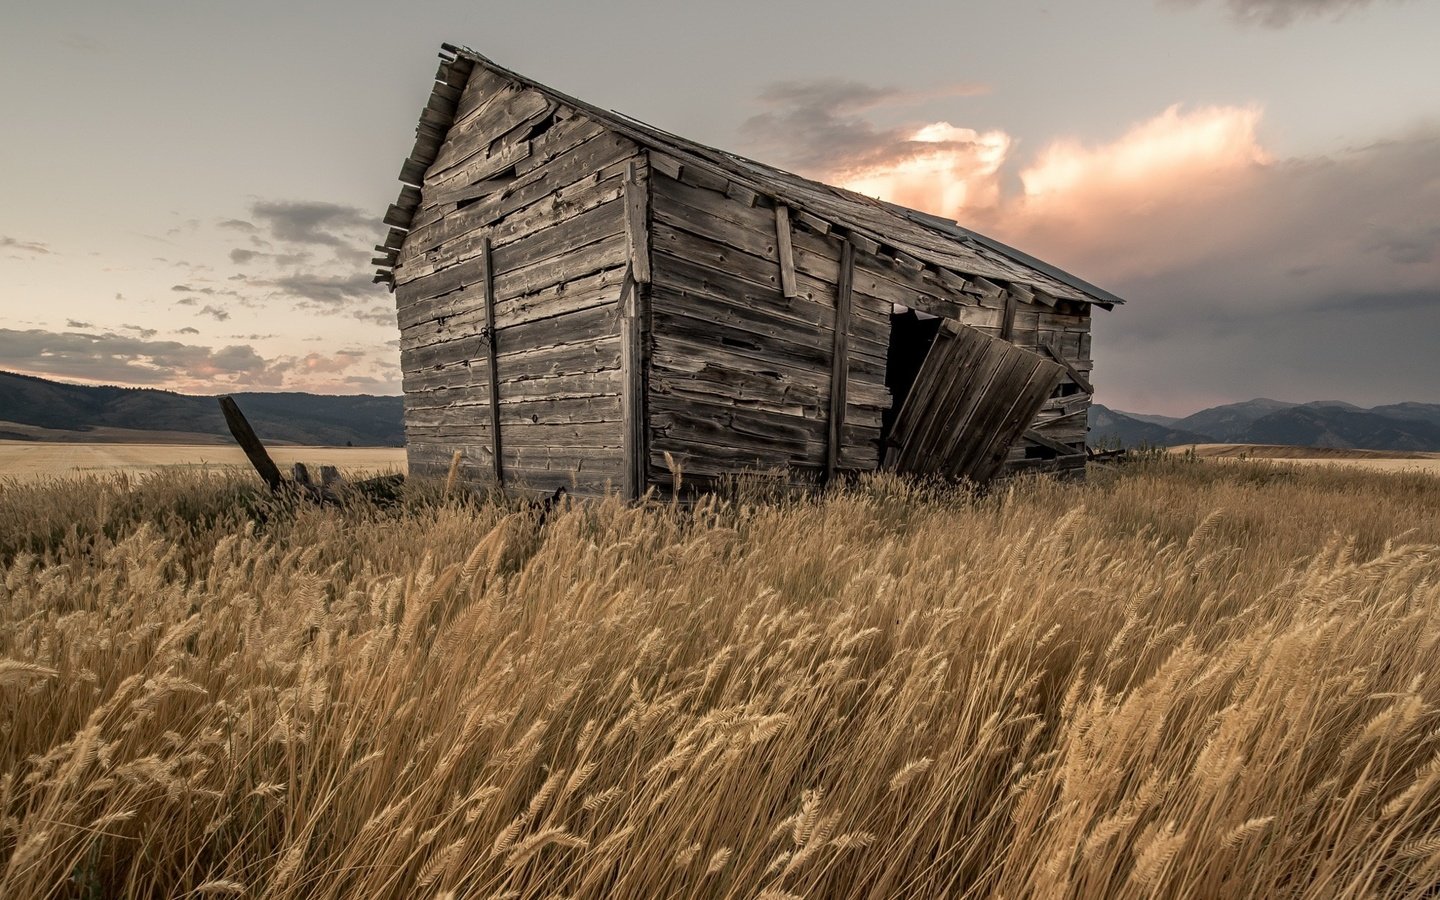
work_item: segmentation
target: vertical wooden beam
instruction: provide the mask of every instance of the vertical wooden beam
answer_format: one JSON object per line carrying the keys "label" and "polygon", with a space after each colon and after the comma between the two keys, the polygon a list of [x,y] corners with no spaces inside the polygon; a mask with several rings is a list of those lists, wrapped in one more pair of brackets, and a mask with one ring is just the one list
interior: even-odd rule
{"label": "vertical wooden beam", "polygon": [[832,481],[838,467],[843,441],[843,430],[847,396],[849,360],[848,350],[854,269],[854,246],[847,238],[842,244],[838,281],[832,359],[831,390],[825,475],[826,482]]}
{"label": "vertical wooden beam", "polygon": [[491,240],[487,235],[482,242],[484,278],[485,328],[489,382],[489,398],[492,447],[493,476],[496,487],[503,487],[503,469],[501,457],[502,448],[499,403],[499,385],[497,351],[497,339],[495,331],[495,299]]}
{"label": "vertical wooden beam", "polygon": [[638,500],[644,481],[643,437],[644,431],[642,362],[640,358],[640,318],[638,314],[639,284],[634,280],[633,265],[627,268],[622,284],[620,302],[621,308],[622,428],[622,450],[624,466],[621,490],[627,500]]}
{"label": "vertical wooden beam", "polygon": [[1018,298],[1012,290],[1006,290],[1004,297],[1004,309],[1000,337],[1007,341],[1013,340],[1014,326],[1017,310]]}
{"label": "vertical wooden beam", "polygon": [[791,298],[798,295],[793,251],[789,209],[783,204],[777,204],[775,208],[777,247],[777,253],[779,260],[782,291],[784,297]]}
{"label": "vertical wooden beam", "polygon": [[651,280],[651,270],[648,220],[648,186],[639,180],[635,161],[626,163],[626,179],[624,185],[624,194],[626,221],[626,231],[630,262],[634,281],[640,284],[649,284]]}
{"label": "vertical wooden beam", "polygon": [[[646,394],[646,325],[648,317],[646,285],[652,281],[649,238],[649,202],[648,179],[641,179],[636,162],[627,163],[624,196],[629,261],[621,292],[622,442],[624,462],[622,493],[628,499],[637,501],[646,489],[648,465]],[[642,155],[642,163],[649,164]]]}

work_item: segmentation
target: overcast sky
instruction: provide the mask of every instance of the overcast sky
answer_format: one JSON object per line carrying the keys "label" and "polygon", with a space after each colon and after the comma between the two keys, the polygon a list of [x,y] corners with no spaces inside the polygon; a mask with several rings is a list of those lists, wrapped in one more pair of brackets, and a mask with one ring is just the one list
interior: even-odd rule
{"label": "overcast sky", "polygon": [[1378,403],[1440,398],[1440,1],[1422,0],[1143,0],[826,3],[525,2],[51,2],[10,14],[0,37],[0,184],[0,367],[72,380],[158,386],[212,393],[244,388],[398,393],[398,358],[392,296],[370,283],[370,258],[444,40],[465,44],[541,81],[687,136],[957,219],[1105,286],[1130,302],[1096,319],[1097,400],[1127,410],[1174,413],[1257,396]]}

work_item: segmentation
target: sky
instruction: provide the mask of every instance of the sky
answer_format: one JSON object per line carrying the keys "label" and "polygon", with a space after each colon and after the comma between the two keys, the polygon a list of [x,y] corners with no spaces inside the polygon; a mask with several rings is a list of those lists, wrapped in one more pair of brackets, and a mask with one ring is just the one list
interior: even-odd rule
{"label": "sky", "polygon": [[1440,1],[1432,0],[972,0],[684,3],[294,2],[52,2],[10,14],[0,36],[0,184],[0,368],[74,381],[160,387],[200,393],[252,390],[399,393],[394,297],[372,282],[371,252],[434,74],[441,41],[464,44],[554,87],[700,141],[951,218],[1050,261],[1127,299],[1127,305],[1095,315],[1096,401],[1125,410],[1173,414],[1244,399],[1440,402]]}

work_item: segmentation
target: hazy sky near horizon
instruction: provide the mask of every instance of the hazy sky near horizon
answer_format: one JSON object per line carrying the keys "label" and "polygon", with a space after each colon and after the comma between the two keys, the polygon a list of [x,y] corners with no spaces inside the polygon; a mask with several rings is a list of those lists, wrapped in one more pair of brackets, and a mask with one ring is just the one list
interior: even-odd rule
{"label": "hazy sky near horizon", "polygon": [[542,82],[681,134],[959,220],[1105,286],[1130,302],[1096,318],[1097,400],[1127,410],[1174,413],[1257,396],[1373,403],[1440,400],[1440,3],[1435,0],[1145,0],[823,3],[528,2],[103,3],[60,0],[12,13],[0,35],[0,172],[0,368],[74,380],[156,386],[212,393],[246,388],[398,393],[398,355],[392,295],[371,283],[370,258],[444,40],[466,44]]}

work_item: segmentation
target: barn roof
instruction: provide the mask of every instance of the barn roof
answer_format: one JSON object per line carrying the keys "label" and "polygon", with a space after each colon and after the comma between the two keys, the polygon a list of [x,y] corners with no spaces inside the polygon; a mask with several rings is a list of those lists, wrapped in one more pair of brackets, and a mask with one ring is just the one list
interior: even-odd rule
{"label": "barn roof", "polygon": [[882,253],[946,273],[1009,283],[1031,290],[1042,302],[1060,298],[1109,307],[1124,302],[1121,298],[1053,266],[950,220],[805,178],[751,159],[680,137],[620,113],[596,107],[505,68],[467,47],[442,44],[441,63],[432,93],[418,125],[415,148],[401,170],[401,195],[384,219],[392,228],[375,262],[381,266],[375,281],[392,282],[392,268],[421,197],[419,186],[444,141],[454,115],[455,103],[473,67],[478,65],[581,112],[610,129],[683,166],[698,167],[730,180],[734,184],[792,207],[801,216],[841,228],[876,245]]}

